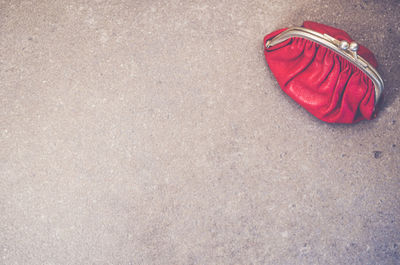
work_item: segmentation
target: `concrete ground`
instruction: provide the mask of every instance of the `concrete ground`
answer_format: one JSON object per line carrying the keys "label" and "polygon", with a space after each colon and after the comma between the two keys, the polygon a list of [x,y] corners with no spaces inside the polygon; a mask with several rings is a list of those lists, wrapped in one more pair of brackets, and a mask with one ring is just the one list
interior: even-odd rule
{"label": "concrete ground", "polygon": [[[312,0],[290,1],[184,1],[72,0],[39,1],[1,0],[0,8],[0,264],[400,264],[400,66],[400,1],[324,1]],[[352,125],[332,125],[321,122],[306,112],[281,91],[268,68],[263,57],[262,40],[265,34],[282,27],[300,25],[303,20],[312,20],[343,28],[376,53],[386,85],[384,107],[376,120]]]}

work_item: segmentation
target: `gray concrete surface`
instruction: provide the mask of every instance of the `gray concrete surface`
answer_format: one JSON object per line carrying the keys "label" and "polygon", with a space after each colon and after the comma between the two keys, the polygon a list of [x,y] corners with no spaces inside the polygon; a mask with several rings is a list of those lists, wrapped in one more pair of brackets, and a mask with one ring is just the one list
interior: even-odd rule
{"label": "gray concrete surface", "polygon": [[[2,0],[0,4],[0,160],[0,264],[400,264],[400,136],[399,1],[322,1],[312,0],[290,1],[115,1],[80,1],[76,0],[32,1]],[[376,120],[351,126],[326,124],[315,119],[280,91],[263,58],[262,39],[265,34],[281,27],[298,25],[308,19],[341,27],[376,53],[386,84],[384,108]]]}

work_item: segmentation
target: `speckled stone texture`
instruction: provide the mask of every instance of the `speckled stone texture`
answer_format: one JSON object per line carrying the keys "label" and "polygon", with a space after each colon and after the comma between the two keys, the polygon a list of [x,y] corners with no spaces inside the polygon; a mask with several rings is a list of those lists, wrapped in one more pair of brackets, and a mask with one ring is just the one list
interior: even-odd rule
{"label": "speckled stone texture", "polygon": [[[312,0],[290,1],[146,1],[82,1],[72,0],[39,1],[1,0],[0,8],[0,264],[336,264],[400,264],[400,47],[400,1],[322,1]],[[268,68],[263,57],[262,40],[265,34],[282,27],[300,25],[303,20],[312,20],[344,29],[376,54],[386,86],[384,107],[376,120],[352,125],[332,125],[324,123],[311,116],[281,91]]]}

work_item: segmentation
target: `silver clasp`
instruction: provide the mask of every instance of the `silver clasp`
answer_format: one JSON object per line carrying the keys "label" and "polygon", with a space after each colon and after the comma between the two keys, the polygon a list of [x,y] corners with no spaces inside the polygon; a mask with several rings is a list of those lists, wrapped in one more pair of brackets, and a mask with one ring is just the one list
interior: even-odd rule
{"label": "silver clasp", "polygon": [[344,40],[340,41],[340,42],[338,47],[343,50],[346,51],[348,50],[352,55],[355,60],[356,60],[358,59],[357,54],[357,50],[358,52],[359,47],[358,43],[354,42],[354,41],[349,44],[347,41]]}

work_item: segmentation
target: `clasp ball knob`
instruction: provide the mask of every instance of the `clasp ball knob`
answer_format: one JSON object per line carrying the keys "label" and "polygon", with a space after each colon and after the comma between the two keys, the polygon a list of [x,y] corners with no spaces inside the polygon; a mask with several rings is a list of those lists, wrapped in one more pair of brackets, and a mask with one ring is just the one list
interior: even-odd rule
{"label": "clasp ball knob", "polygon": [[347,41],[343,40],[341,41],[340,42],[339,47],[343,50],[347,50],[349,47],[349,43]]}
{"label": "clasp ball knob", "polygon": [[351,42],[349,46],[350,51],[357,52],[359,48],[359,45],[355,42]]}

